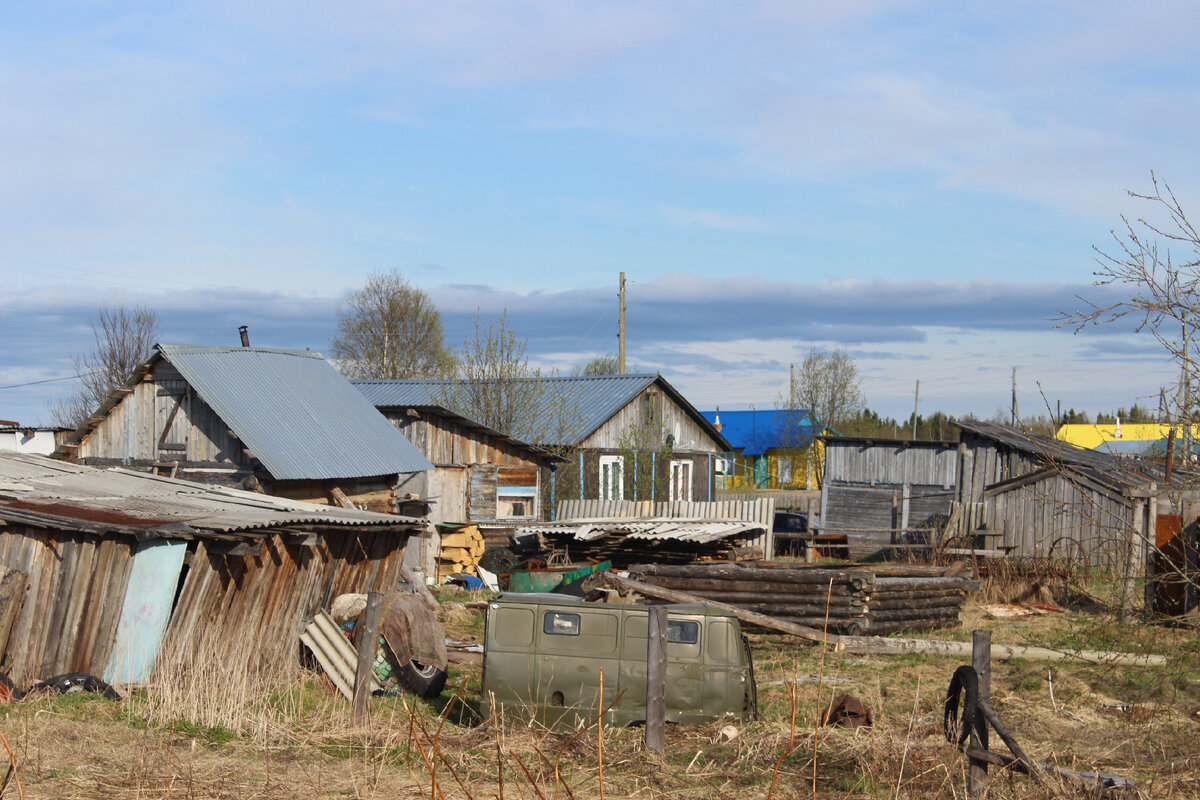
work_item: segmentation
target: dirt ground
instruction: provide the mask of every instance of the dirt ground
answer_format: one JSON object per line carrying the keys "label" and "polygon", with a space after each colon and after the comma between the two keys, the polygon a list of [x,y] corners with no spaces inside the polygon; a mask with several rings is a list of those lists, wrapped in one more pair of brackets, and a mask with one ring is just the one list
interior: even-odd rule
{"label": "dirt ground", "polygon": [[[782,636],[754,635],[752,639],[761,716],[750,723],[724,721],[697,727],[669,726],[665,755],[644,752],[639,729],[597,731],[595,727],[574,735],[539,730],[519,720],[480,720],[478,713],[479,666],[454,666],[446,692],[432,703],[399,698],[376,698],[367,726],[350,726],[347,704],[316,674],[299,674],[237,706],[230,698],[248,693],[212,685],[202,701],[166,703],[144,689],[117,703],[90,695],[38,697],[2,707],[0,729],[13,754],[0,752],[0,772],[16,763],[0,797],[61,798],[510,798],[549,800],[553,798],[964,797],[966,761],[941,735],[942,702],[957,660],[923,655],[858,657],[832,652]],[[1195,631],[1135,623],[1080,611],[1029,617],[1002,617],[992,608],[972,606],[963,628],[915,635],[969,641],[972,628],[991,629],[994,643],[1162,653],[1169,659],[1166,668],[1023,661],[993,662],[992,706],[1033,760],[1078,771],[1105,771],[1136,780],[1142,797],[1200,798],[1200,638]],[[876,724],[858,731],[813,726],[820,710],[835,693],[850,693],[871,708]],[[992,774],[988,797],[1004,798],[1080,796],[1078,789],[1053,782],[1041,785],[1004,770]],[[442,613],[449,637],[463,641],[481,638],[481,612],[450,605]],[[992,750],[1005,751],[993,736]]]}

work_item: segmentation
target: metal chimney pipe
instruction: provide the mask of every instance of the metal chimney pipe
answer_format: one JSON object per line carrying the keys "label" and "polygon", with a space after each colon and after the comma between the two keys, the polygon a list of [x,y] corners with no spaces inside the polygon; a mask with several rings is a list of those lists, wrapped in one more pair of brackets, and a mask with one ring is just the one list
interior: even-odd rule
{"label": "metal chimney pipe", "polygon": [[238,328],[241,340],[241,346],[245,348],[250,348],[250,342],[248,332],[248,326],[244,325]]}

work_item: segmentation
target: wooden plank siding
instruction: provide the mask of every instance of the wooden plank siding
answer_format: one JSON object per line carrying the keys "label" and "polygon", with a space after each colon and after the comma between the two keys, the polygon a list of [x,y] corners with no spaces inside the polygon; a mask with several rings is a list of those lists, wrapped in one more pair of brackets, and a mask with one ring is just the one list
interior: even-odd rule
{"label": "wooden plank siding", "polygon": [[[1003,533],[1003,545],[1022,555],[1067,557],[1081,552],[1093,567],[1114,568],[1119,564],[1128,545],[1127,538],[1133,524],[1133,505],[1128,499],[1095,489],[1065,473],[1051,471],[1042,480],[988,493],[984,511],[986,528],[991,531]],[[1078,546],[1068,550],[1061,540],[1073,540]]]}
{"label": "wooden plank siding", "polygon": [[958,449],[943,442],[919,442],[901,443],[893,442],[867,443],[860,440],[842,441],[829,437],[825,442],[825,480],[847,483],[875,483],[938,486],[948,489],[955,486],[958,472]]}
{"label": "wooden plank siding", "polygon": [[[557,505],[564,500],[599,498],[599,464],[601,456],[616,455],[625,457],[624,499],[632,501],[665,501],[670,499],[671,460],[688,460],[691,464],[692,502],[705,502],[716,499],[711,463],[716,456],[706,453],[625,451],[621,450],[583,450],[575,453],[553,470],[544,469],[541,476],[542,494],[542,519],[551,519]],[[583,472],[582,482],[580,478],[581,467]]]}
{"label": "wooden plank siding", "polygon": [[[300,633],[317,609],[327,607],[335,595],[349,592],[390,591],[397,585],[408,533],[402,532],[355,533],[341,528],[318,532],[314,545],[299,544],[300,536],[278,533],[262,536],[259,551],[245,556],[222,555],[203,540],[188,542],[189,556],[181,572],[180,587],[156,666],[175,669],[189,664],[201,654],[263,666],[297,656]],[[19,686],[69,671],[103,675],[111,657],[137,545],[134,536],[88,534],[14,525],[0,527],[0,564],[29,575],[29,586],[0,664]]]}
{"label": "wooden plank siding", "polygon": [[160,459],[240,465],[249,465],[250,461],[241,443],[219,416],[189,387],[177,370],[165,361],[158,361],[129,394],[112,408],[103,422],[83,438],[72,457],[81,460],[92,458],[151,461]]}
{"label": "wooden plank siding", "polygon": [[508,437],[494,436],[429,410],[423,410],[415,417],[405,409],[384,408],[381,413],[417,447],[434,466],[468,466],[478,464],[489,464],[499,466],[523,466],[536,468],[541,460],[527,447],[516,444]]}
{"label": "wooden plank siding", "polygon": [[295,658],[301,633],[318,609],[328,608],[334,596],[350,592],[391,591],[397,585],[405,546],[405,535],[381,533],[362,535],[341,531],[320,536],[314,547],[288,543],[288,536],[276,534],[264,538],[261,553],[240,558],[212,552],[203,542],[197,544],[182,583],[179,600],[166,633],[156,670],[184,670],[198,654],[227,663],[237,660],[260,667]]}
{"label": "wooden plank siding", "polygon": [[[682,408],[652,385],[624,406],[578,445],[582,449],[611,451],[615,452],[633,445],[633,449],[651,451],[661,448],[663,442],[658,436],[651,442],[630,441],[630,432],[640,430],[673,437],[673,450],[683,453],[719,453],[720,449],[707,432]],[[647,423],[648,415],[654,422]]]}
{"label": "wooden plank siding", "polygon": [[0,564],[29,574],[29,587],[0,665],[19,685],[65,672],[77,671],[100,674],[107,664],[136,544],[132,536],[100,540],[88,534],[49,531],[18,525],[0,529]]}

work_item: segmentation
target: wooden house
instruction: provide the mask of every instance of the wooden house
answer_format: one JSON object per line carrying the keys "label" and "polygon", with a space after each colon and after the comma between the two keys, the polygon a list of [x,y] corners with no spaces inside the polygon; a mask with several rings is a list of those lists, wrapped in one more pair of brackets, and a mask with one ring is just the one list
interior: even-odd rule
{"label": "wooden house", "polygon": [[[727,440],[659,373],[606,376],[549,377],[537,379],[543,391],[527,413],[541,420],[554,420],[534,444],[558,453],[566,460],[542,464],[540,477],[542,516],[550,519],[558,502],[567,499],[643,500],[688,502],[713,500],[715,461],[731,449]],[[354,381],[367,400],[379,408],[440,405],[447,381]]]}
{"label": "wooden house", "polygon": [[851,553],[857,556],[871,556],[895,544],[905,544],[922,536],[921,529],[946,518],[950,513],[957,479],[958,457],[957,442],[823,436],[825,463],[821,499],[821,529],[824,534],[844,534]]}
{"label": "wooden house", "polygon": [[702,413],[731,445],[732,451],[718,470],[717,486],[725,490],[814,490],[820,487],[823,462],[823,445],[818,437],[822,427],[809,411],[796,409],[752,409],[748,410],[706,411]]}
{"label": "wooden house", "polygon": [[222,667],[265,667],[297,659],[300,634],[315,612],[341,593],[392,590],[397,584],[408,538],[428,527],[421,519],[322,506],[223,487],[210,486],[118,468],[98,469],[31,455],[0,453],[0,667],[19,685],[71,671],[94,674],[113,684],[144,683],[156,672],[169,676],[197,662]]}
{"label": "wooden house", "polygon": [[349,505],[387,513],[403,510],[396,487],[402,477],[432,469],[433,465],[317,352],[250,347],[202,347],[158,345],[150,359],[138,367],[123,387],[111,393],[99,409],[59,445],[54,456],[100,467],[117,465],[214,484],[260,490],[273,495],[317,503]]}
{"label": "wooden house", "polygon": [[513,439],[438,405],[380,406],[378,410],[436,467],[432,472],[414,474],[403,482],[401,489],[438,499],[428,518],[437,523],[515,523],[539,519],[541,503],[540,471],[543,467],[563,460],[549,450]]}

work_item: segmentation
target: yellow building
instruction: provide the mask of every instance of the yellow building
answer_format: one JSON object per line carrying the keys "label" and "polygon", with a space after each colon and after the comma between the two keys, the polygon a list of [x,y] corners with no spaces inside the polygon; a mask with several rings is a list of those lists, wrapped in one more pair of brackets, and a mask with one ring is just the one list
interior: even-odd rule
{"label": "yellow building", "polygon": [[[1057,439],[1085,449],[1103,449],[1111,452],[1129,455],[1140,455],[1169,436],[1172,426],[1168,423],[1120,423],[1118,424],[1069,424],[1061,426],[1056,435]],[[1200,435],[1200,425],[1192,425],[1192,437],[1195,441]]]}

